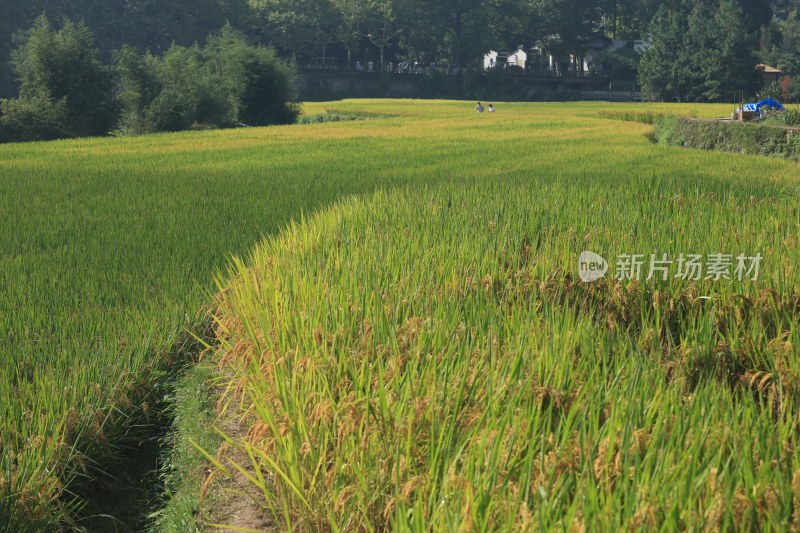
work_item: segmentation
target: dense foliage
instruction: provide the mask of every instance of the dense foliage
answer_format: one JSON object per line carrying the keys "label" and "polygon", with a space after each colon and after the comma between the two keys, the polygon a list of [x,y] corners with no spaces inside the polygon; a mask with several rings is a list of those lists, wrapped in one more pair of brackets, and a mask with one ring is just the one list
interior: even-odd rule
{"label": "dense foliage", "polygon": [[[53,21],[65,16],[84,21],[96,35],[100,47],[107,55],[127,44],[142,52],[149,50],[158,56],[174,44],[186,46],[203,41],[208,34],[219,29],[226,21],[245,32],[253,41],[274,46],[286,57],[295,56],[304,61],[326,55],[331,47],[354,60],[364,60],[366,52],[374,62],[389,61],[388,57],[422,61],[426,64],[436,61],[472,66],[474,59],[488,47],[508,48],[521,44],[529,46],[540,40],[553,51],[573,49],[580,54],[593,32],[602,31],[617,38],[640,38],[659,3],[655,0],[538,0],[532,3],[513,0],[493,0],[489,2],[474,0],[107,0],[99,10],[94,0],[31,0],[23,3],[12,0],[0,0],[0,65],[13,47],[13,34],[30,26],[34,18],[44,13]],[[15,89],[9,76],[0,75],[0,95],[13,96]]]}
{"label": "dense foliage", "polygon": [[226,25],[221,31],[210,36],[205,47],[197,45],[190,47],[172,46],[161,59],[151,55],[140,57],[131,47],[125,47],[115,54],[119,85],[119,97],[122,104],[122,114],[119,126],[122,132],[135,132],[176,131],[205,125],[226,126],[241,124],[253,126],[294,122],[298,109],[291,101],[292,93],[290,69],[269,48],[249,46],[243,35]]}
{"label": "dense foliage", "polygon": [[75,24],[67,19],[61,29],[54,31],[46,18],[40,17],[28,33],[23,44],[13,55],[13,65],[20,82],[20,99],[0,101],[0,139],[38,140],[66,136],[87,136],[104,134],[111,128],[115,117],[111,74],[101,63],[90,31],[84,23]]}
{"label": "dense foliage", "polygon": [[[13,47],[12,34],[28,27],[35,17],[44,13],[53,20],[66,16],[85,21],[95,34],[100,47],[109,58],[111,52],[127,44],[142,52],[149,50],[157,56],[174,44],[188,46],[202,41],[226,21],[245,32],[254,41],[274,46],[284,55],[306,61],[333,53],[345,55],[348,66],[356,59],[369,59],[381,64],[393,58],[471,67],[480,53],[491,47],[497,49],[538,45],[555,54],[573,53],[579,56],[585,52],[587,43],[598,33],[621,39],[642,39],[660,2],[652,0],[539,0],[535,2],[504,0],[481,2],[474,0],[275,0],[235,0],[190,2],[183,0],[156,2],[149,0],[111,0],[98,10],[87,0],[60,2],[52,0],[34,0],[21,7],[11,0],[0,0],[0,64]],[[15,89],[9,76],[1,76],[0,94],[12,95]]]}
{"label": "dense foliage", "polygon": [[653,45],[642,57],[639,75],[643,90],[650,98],[667,101],[732,101],[734,91],[743,91],[749,95],[756,89],[756,35],[749,32],[744,22],[745,16],[740,5],[730,0],[726,0],[716,6],[703,3],[671,9],[662,5],[650,25],[650,35]]}
{"label": "dense foliage", "polygon": [[[37,16],[46,15],[52,22],[67,16],[94,32],[100,60],[107,66],[124,46],[159,58],[175,47],[204,46],[208,35],[218,31],[227,22],[252,42],[273,47],[281,57],[295,59],[300,64],[328,65],[332,55],[340,68],[373,61],[377,67],[404,61],[470,69],[476,67],[481,54],[490,49],[536,48],[560,58],[584,57],[592,40],[601,35],[618,39],[640,39],[653,46],[641,68],[640,82],[647,98],[669,101],[727,101],[735,90],[751,94],[757,87],[752,65],[761,61],[792,75],[800,73],[800,24],[798,18],[799,0],[593,0],[494,0],[487,2],[464,0],[233,0],[189,2],[185,0],[111,0],[97,10],[89,0],[34,0],[24,3],[0,0],[0,96],[18,95],[10,59],[13,47]],[[607,53],[599,59],[614,78],[635,79],[638,67],[638,53]],[[168,122],[185,123],[191,111],[182,110]],[[797,92],[788,81],[781,94],[788,96]],[[55,110],[45,107],[40,114],[47,115]]]}
{"label": "dense foliage", "polygon": [[76,24],[67,19],[59,30],[54,30],[44,16],[38,18],[13,56],[13,66],[21,83],[19,99],[0,100],[0,141],[19,141],[102,135],[112,130],[123,133],[138,133],[238,125],[260,125],[292,123],[299,112],[293,100],[292,71],[271,49],[248,44],[245,36],[228,25],[210,35],[203,47],[196,44],[190,47],[174,45],[161,57],[148,53],[143,56],[131,46],[124,46],[113,54],[113,67],[103,66],[91,33],[84,22]]}

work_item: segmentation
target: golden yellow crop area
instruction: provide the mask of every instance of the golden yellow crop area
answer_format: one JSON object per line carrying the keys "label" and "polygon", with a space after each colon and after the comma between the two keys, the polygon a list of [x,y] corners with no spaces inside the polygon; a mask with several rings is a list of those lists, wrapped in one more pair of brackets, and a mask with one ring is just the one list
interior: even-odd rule
{"label": "golden yellow crop area", "polygon": [[[214,276],[233,255],[245,258],[230,279],[253,279],[217,306],[230,329],[217,331],[220,354],[231,341],[261,357],[304,357],[314,368],[286,390],[274,390],[270,375],[228,359],[247,385],[251,420],[263,438],[248,443],[260,468],[272,476],[262,487],[278,518],[307,527],[505,527],[585,524],[606,513],[610,527],[627,527],[634,518],[682,528],[764,520],[778,528],[794,521],[795,348],[795,307],[799,192],[797,164],[775,159],[653,145],[648,125],[601,118],[602,111],[725,116],[730,106],[579,103],[496,103],[497,113],[476,114],[473,102],[352,100],[304,104],[305,113],[362,114],[367,120],[289,126],[0,146],[0,524],[13,531],[45,529],[100,512],[73,494],[100,482],[110,465],[149,434],[176,368],[194,362],[199,346],[187,332],[203,333],[214,291]],[[577,257],[587,247],[610,258],[626,253],[762,253],[763,269],[758,282],[627,284],[576,285]],[[271,255],[284,265],[274,279],[258,279]],[[667,469],[666,461],[686,460],[684,478]],[[715,435],[713,461],[710,442],[689,438],[696,434]],[[687,484],[669,493],[673,477]],[[308,427],[281,426],[288,418]],[[293,482],[280,487],[280,470]],[[343,442],[346,433],[364,440]]]}
{"label": "golden yellow crop area", "polygon": [[[796,164],[772,159],[662,147],[651,143],[647,125],[598,119],[599,104],[498,105],[496,114],[471,114],[463,103],[349,102],[307,107],[314,112],[396,114],[396,118],[336,127],[333,135],[391,139],[375,157],[387,172],[423,174],[430,178],[342,202],[263,241],[247,259],[233,261],[216,302],[216,360],[229,384],[220,404],[229,408],[223,415],[248,422],[248,431],[228,436],[217,475],[244,472],[278,527],[303,530],[494,531],[587,530],[785,530],[800,526],[798,427],[800,413],[799,286],[800,191]],[[604,106],[616,113],[682,113],[724,115],[726,107],[632,106]],[[599,280],[582,280],[581,259],[586,250],[601,254],[613,263]]]}

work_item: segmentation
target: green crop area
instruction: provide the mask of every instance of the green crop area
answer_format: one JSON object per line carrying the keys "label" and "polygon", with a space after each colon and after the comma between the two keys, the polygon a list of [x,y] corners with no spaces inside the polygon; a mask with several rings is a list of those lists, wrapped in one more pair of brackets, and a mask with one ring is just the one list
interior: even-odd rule
{"label": "green crop area", "polygon": [[[800,339],[796,324],[800,315],[800,174],[796,163],[757,156],[702,151],[652,144],[649,125],[612,119],[642,113],[724,116],[729,106],[619,104],[498,104],[496,114],[476,114],[470,102],[352,100],[307,106],[306,113],[369,118],[281,127],[0,146],[0,529],[11,531],[73,529],[103,523],[97,494],[162,419],[157,408],[179,368],[195,363],[204,339],[222,384],[220,422],[228,438],[216,478],[241,470],[275,528],[306,530],[537,530],[545,528],[785,529],[800,526]],[[679,254],[731,254],[730,279],[677,279]],[[612,262],[605,278],[587,284],[578,279],[578,256],[589,249]],[[619,256],[646,255],[640,280],[615,278]],[[651,254],[675,259],[667,278],[645,279]],[[757,279],[734,274],[739,255],[763,257]],[[222,421],[239,420],[237,433]]]}

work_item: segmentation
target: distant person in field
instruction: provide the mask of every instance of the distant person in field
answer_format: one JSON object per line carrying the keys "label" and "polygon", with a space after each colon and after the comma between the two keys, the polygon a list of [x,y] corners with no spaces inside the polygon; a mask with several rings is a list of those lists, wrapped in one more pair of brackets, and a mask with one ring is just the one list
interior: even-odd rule
{"label": "distant person in field", "polygon": [[488,107],[488,112],[493,113],[495,112],[495,108],[494,108],[493,104],[489,104]]}
{"label": "distant person in field", "polygon": [[476,112],[481,113],[484,111],[484,108],[481,102],[477,102],[476,111]]}

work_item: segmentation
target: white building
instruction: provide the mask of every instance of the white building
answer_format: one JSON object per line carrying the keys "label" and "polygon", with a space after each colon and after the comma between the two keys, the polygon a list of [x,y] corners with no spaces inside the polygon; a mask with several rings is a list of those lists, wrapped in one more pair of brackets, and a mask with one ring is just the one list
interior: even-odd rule
{"label": "white building", "polygon": [[484,54],[483,61],[483,68],[486,70],[491,69],[496,67],[497,63],[498,55],[498,51],[491,50],[486,54]]}
{"label": "white building", "polygon": [[527,53],[520,47],[514,53],[500,52],[491,50],[483,56],[483,66],[485,70],[496,68],[504,68],[507,66],[515,66],[525,69],[527,58]]}
{"label": "white building", "polygon": [[[597,36],[587,44],[586,51],[582,58],[571,54],[559,57],[545,53],[541,45],[526,51],[520,46],[514,53],[504,53],[491,50],[484,55],[483,62],[484,69],[503,68],[508,65],[518,66],[524,69],[528,67],[534,70],[567,71],[581,70],[585,72],[593,71],[602,72],[602,55],[609,52],[632,47],[637,53],[642,54],[650,47],[647,42],[640,40],[630,41],[614,40],[604,36]],[[549,37],[553,39],[558,39],[558,35]]]}
{"label": "white building", "polygon": [[524,69],[526,66],[527,57],[527,53],[520,47],[513,53],[509,55],[506,61],[509,66],[514,66],[519,67]]}

